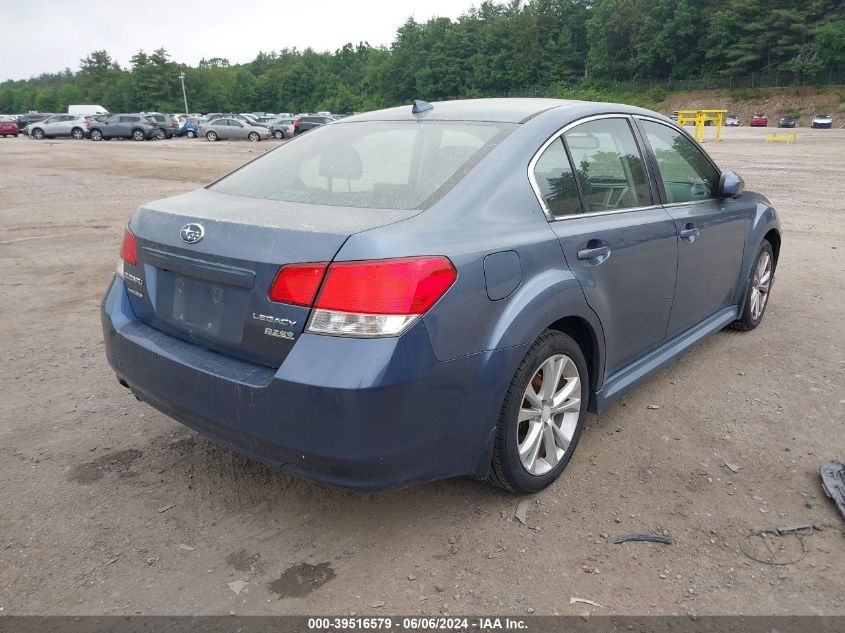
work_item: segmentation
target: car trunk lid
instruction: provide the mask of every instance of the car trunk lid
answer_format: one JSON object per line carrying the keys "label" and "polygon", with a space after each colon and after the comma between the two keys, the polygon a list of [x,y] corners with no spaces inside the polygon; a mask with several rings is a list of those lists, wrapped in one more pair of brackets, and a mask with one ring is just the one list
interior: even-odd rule
{"label": "car trunk lid", "polygon": [[279,366],[305,327],[310,308],[271,301],[267,295],[280,268],[287,264],[331,261],[349,235],[410,217],[419,211],[334,207],[264,200],[203,189],[141,206],[129,225],[136,238],[137,265],[124,264],[124,279],[135,314],[152,327],[209,349],[241,359],[270,366]]}

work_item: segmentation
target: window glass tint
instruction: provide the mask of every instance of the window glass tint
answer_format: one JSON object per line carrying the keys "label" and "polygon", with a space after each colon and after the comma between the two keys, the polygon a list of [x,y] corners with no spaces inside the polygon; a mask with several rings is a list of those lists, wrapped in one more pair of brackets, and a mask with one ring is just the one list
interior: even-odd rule
{"label": "window glass tint", "polygon": [[584,123],[573,128],[564,134],[590,213],[651,205],[651,196],[642,158],[627,120],[620,118],[608,118]]}
{"label": "window glass tint", "polygon": [[548,146],[536,163],[534,169],[534,176],[542,197],[550,213],[554,216],[561,216],[582,213],[582,208],[573,172],[562,141],[560,137]]}
{"label": "window glass tint", "polygon": [[640,121],[655,156],[668,203],[686,202],[717,197],[720,175],[693,142],[680,132],[661,124],[648,121]]}
{"label": "window glass tint", "polygon": [[368,122],[336,124],[316,128],[260,158],[212,185],[212,189],[234,194],[285,201],[335,206],[396,209],[423,208],[452,185],[479,159],[515,128],[515,123],[425,122]]}

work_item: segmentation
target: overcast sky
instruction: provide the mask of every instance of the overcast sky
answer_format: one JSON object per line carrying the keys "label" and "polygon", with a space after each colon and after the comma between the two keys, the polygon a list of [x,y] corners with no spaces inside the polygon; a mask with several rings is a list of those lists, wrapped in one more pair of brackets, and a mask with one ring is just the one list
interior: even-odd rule
{"label": "overcast sky", "polygon": [[250,0],[243,2],[228,0],[201,0],[194,2],[150,0],[129,3],[118,0],[60,0],[44,2],[0,0],[2,31],[0,38],[0,80],[28,78],[46,72],[58,72],[67,67],[77,71],[80,59],[95,50],[104,49],[123,66],[127,66],[132,55],[140,49],[148,52],[164,46],[174,61],[194,65],[203,58],[224,57],[235,63],[251,61],[258,52],[297,47],[333,51],[347,42],[368,42],[373,45],[390,44],[399,26],[411,15],[420,23],[434,16],[455,18],[477,3],[471,0]]}

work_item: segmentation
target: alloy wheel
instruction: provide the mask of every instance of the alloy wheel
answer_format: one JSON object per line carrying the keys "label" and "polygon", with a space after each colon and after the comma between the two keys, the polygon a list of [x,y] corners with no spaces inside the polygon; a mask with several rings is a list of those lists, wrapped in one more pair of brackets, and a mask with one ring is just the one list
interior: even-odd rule
{"label": "alloy wheel", "polygon": [[772,260],[769,252],[763,251],[757,263],[752,281],[751,297],[750,306],[752,319],[756,321],[761,318],[768,300],[771,280],[772,266]]}
{"label": "alloy wheel", "polygon": [[557,465],[569,449],[577,427],[581,409],[581,386],[580,377],[576,364],[568,355],[556,354],[542,363],[526,387],[519,413],[517,428],[517,441],[519,457],[523,467],[528,473],[538,476],[547,473]]}

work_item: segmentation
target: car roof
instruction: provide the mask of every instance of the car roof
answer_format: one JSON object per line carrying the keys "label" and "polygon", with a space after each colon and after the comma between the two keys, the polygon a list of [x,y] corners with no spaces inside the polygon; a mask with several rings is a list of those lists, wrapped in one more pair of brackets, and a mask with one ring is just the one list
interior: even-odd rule
{"label": "car roof", "polygon": [[355,115],[339,120],[338,123],[345,124],[349,122],[372,121],[413,121],[419,117],[426,120],[518,123],[526,121],[543,112],[553,108],[570,107],[587,104],[588,102],[570,100],[537,98],[493,98],[432,102],[432,108],[418,115],[412,114],[412,104]]}

